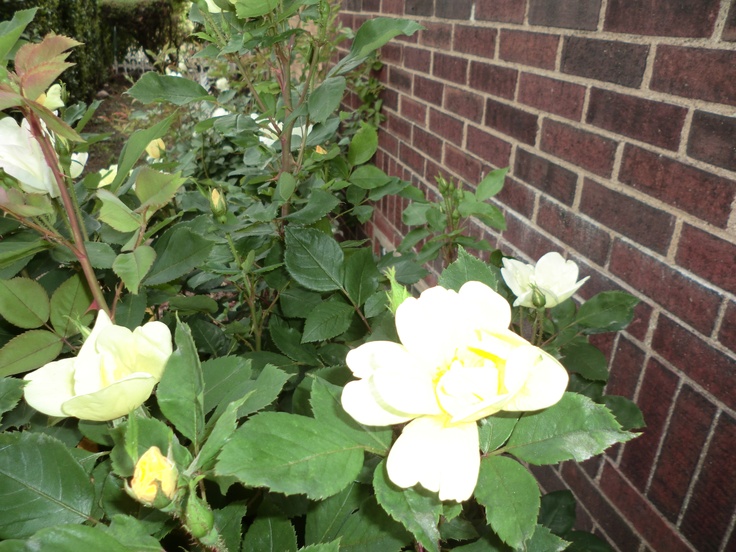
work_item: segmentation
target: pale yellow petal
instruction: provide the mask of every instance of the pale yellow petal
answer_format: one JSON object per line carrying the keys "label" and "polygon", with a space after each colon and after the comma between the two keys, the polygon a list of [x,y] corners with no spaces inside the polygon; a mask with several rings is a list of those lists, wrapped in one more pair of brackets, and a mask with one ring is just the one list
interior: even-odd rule
{"label": "pale yellow petal", "polygon": [[[555,404],[560,400],[567,386],[569,377],[567,372],[560,362],[543,350],[532,346],[519,349],[509,361],[509,365],[520,366],[519,371],[526,367],[527,373],[526,381],[519,390],[502,409],[509,411],[531,411],[546,408]],[[515,366],[509,366],[509,370],[513,370]]]}
{"label": "pale yellow petal", "polygon": [[397,412],[393,412],[388,410],[377,401],[372,389],[372,385],[369,379],[349,382],[344,388],[342,393],[341,402],[344,410],[359,423],[371,426],[386,426],[406,422],[413,417]]}
{"label": "pale yellow petal", "polygon": [[393,367],[386,367],[376,371],[372,378],[373,386],[377,401],[387,409],[392,411],[404,413],[413,417],[428,415],[440,414],[441,410],[435,394],[435,383],[436,367],[423,366],[417,362],[418,359],[410,357],[404,364],[400,364]]}
{"label": "pale yellow petal", "polygon": [[511,320],[511,309],[506,299],[483,283],[475,281],[471,281],[464,284],[458,292],[458,311],[463,324],[470,331],[477,329],[492,330],[500,329],[504,330],[509,327]]}
{"label": "pale yellow petal", "polygon": [[138,371],[143,371],[149,373],[158,379],[160,379],[166,364],[173,351],[172,339],[171,332],[166,324],[158,321],[153,321],[147,323],[141,327],[136,328],[133,332],[136,350],[138,354],[137,367]]}
{"label": "pale yellow petal", "polygon": [[382,367],[389,369],[398,369],[407,363],[413,363],[414,359],[402,345],[393,342],[385,341],[373,341],[364,344],[348,352],[346,359],[346,363],[355,376],[359,378],[366,378],[371,376],[374,372]]}
{"label": "pale yellow petal", "polygon": [[452,500],[461,502],[470,498],[476,486],[479,472],[480,462],[479,439],[478,428],[475,422],[452,425],[442,431],[442,450],[444,454],[442,460],[445,467],[442,471],[439,494],[440,500]]}
{"label": "pale yellow petal", "polygon": [[63,417],[67,416],[62,409],[62,404],[73,396],[74,358],[68,358],[49,363],[42,367],[26,375],[24,379],[28,382],[24,388],[24,396],[27,403],[38,411],[50,416]]}
{"label": "pale yellow petal", "polygon": [[533,266],[514,259],[505,258],[502,260],[503,266],[501,273],[504,280],[515,296],[520,297],[524,295],[529,291],[534,270]]}
{"label": "pale yellow petal", "polygon": [[106,421],[115,419],[128,414],[148,399],[157,383],[157,379],[148,374],[139,373],[131,376],[91,394],[79,395],[66,401],[62,406],[65,415],[76,417],[80,419],[94,421]]}

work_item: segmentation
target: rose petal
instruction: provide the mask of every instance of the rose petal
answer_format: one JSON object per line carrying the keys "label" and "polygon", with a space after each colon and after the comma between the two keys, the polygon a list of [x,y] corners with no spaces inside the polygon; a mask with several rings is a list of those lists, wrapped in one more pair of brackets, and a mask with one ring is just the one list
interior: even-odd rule
{"label": "rose petal", "polygon": [[28,382],[24,388],[25,401],[36,410],[50,416],[63,417],[68,416],[62,409],[63,403],[73,397],[74,393],[73,387],[74,377],[74,358],[68,358],[49,363],[42,367],[28,374],[23,378]]}
{"label": "rose petal", "polygon": [[509,411],[532,411],[546,408],[555,404],[560,400],[566,389],[569,377],[565,368],[552,356],[538,347],[528,346],[530,347],[519,348],[507,364],[509,371],[516,369],[522,370],[526,368],[526,379],[523,385],[502,409]]}
{"label": "rose petal", "polygon": [[389,411],[376,400],[370,380],[359,380],[348,383],[344,388],[342,393],[341,402],[345,411],[359,423],[372,426],[386,426],[405,422],[411,419],[412,415],[407,415],[397,412]]}
{"label": "rose petal", "polygon": [[367,378],[374,374],[374,372],[382,367],[390,369],[397,369],[406,363],[415,363],[415,358],[401,345],[393,342],[385,341],[373,341],[364,344],[348,352],[346,359],[346,363],[355,376],[359,378]]}
{"label": "rose petal", "polygon": [[464,284],[460,289],[458,295],[459,303],[458,307],[460,316],[465,326],[471,332],[477,329],[490,330],[506,330],[511,322],[511,309],[506,299],[483,283],[475,281],[471,281]]}
{"label": "rose petal", "polygon": [[106,421],[115,419],[128,414],[146,401],[151,394],[158,380],[149,374],[138,373],[93,393],[76,396],[66,401],[62,406],[65,415],[76,417],[80,419],[94,421]]}

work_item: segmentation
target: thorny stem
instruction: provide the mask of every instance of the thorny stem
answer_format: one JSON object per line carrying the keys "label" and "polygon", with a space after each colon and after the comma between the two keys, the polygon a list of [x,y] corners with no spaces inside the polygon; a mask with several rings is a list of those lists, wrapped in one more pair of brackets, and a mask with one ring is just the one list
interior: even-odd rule
{"label": "thorny stem", "polygon": [[74,203],[65,182],[65,178],[60,170],[57,156],[49,138],[44,132],[37,116],[30,109],[26,114],[33,135],[41,147],[46,163],[51,169],[57,184],[62,202],[67,215],[73,237],[74,243],[67,244],[79,262],[93,297],[98,307],[110,316],[110,311],[86,250],[84,233],[81,226]]}

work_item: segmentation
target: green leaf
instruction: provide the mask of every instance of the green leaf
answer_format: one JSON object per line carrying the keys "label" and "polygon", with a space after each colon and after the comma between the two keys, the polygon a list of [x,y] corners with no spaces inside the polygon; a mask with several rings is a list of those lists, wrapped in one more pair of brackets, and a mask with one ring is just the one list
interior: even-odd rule
{"label": "green leaf", "polygon": [[224,550],[229,551],[236,551],[240,550],[242,531],[242,520],[246,513],[246,505],[232,502],[223,508],[214,510],[215,525],[224,545]]}
{"label": "green leaf", "polygon": [[541,525],[537,525],[530,541],[526,543],[524,550],[531,552],[560,552],[568,549],[569,542],[550,532],[549,529]]}
{"label": "green leaf", "polygon": [[13,325],[25,329],[31,329],[40,327],[49,319],[50,305],[47,293],[41,284],[34,280],[22,277],[17,277],[10,280],[0,280],[0,315]]}
{"label": "green leaf", "polygon": [[251,361],[241,357],[228,356],[202,361],[202,367],[204,386],[204,396],[203,403],[204,413],[207,414],[221,404],[228,404],[239,396],[245,395],[243,385],[250,381],[251,375]]}
{"label": "green leaf", "polygon": [[419,226],[427,224],[427,220],[428,212],[432,209],[436,209],[435,205],[431,203],[413,202],[406,207],[402,213],[402,222],[408,226]]}
{"label": "green leaf", "polygon": [[46,330],[29,330],[8,341],[0,350],[0,377],[12,375],[36,369],[56,359],[62,349],[63,344],[60,336]]}
{"label": "green leaf", "polygon": [[241,550],[246,551],[261,551],[296,552],[297,548],[296,535],[295,531],[289,520],[281,517],[271,516],[266,517],[259,517],[252,523],[244,537]]}
{"label": "green leaf", "polygon": [[112,268],[115,273],[122,281],[130,292],[134,294],[138,293],[141,282],[152,266],[156,257],[156,253],[152,247],[142,244],[130,253],[122,253],[117,256],[113,264]]}
{"label": "green leaf", "polygon": [[412,488],[406,489],[400,489],[389,480],[384,459],[375,469],[373,480],[373,485],[379,505],[394,519],[399,522],[414,535],[415,539],[427,550],[439,552],[439,545],[440,535],[438,527],[439,520],[442,513],[442,503],[437,497],[435,493],[423,492]]}
{"label": "green leaf", "polygon": [[500,192],[503,187],[506,174],[508,173],[508,167],[503,169],[498,169],[491,172],[478,184],[475,194],[475,198],[479,201],[484,201],[494,196]]}
{"label": "green leaf", "polygon": [[546,494],[541,499],[541,504],[538,522],[549,529],[554,534],[564,537],[573,528],[576,518],[576,501],[574,496],[569,490],[561,490]]}
{"label": "green leaf", "polygon": [[202,265],[209,256],[214,244],[200,234],[189,228],[181,226],[174,226],[169,230],[155,243],[154,247],[157,257],[145,280],[145,285],[155,285],[169,282],[188,273],[195,268]]}
{"label": "green leaf", "polygon": [[152,140],[163,137],[169,129],[178,113],[174,112],[166,118],[148,129],[143,129],[137,130],[130,135],[119,156],[117,174],[113,182],[110,186],[111,192],[115,192],[126,179],[145,149]]}
{"label": "green leaf", "polygon": [[[373,126],[363,122],[360,129],[355,134],[351,140],[348,152],[348,162],[354,167],[368,162],[374,155],[378,147],[378,136],[376,130]],[[374,185],[372,188],[378,187]]]}
{"label": "green leaf", "polygon": [[195,449],[199,449],[199,443],[203,433],[204,425],[203,402],[204,385],[201,367],[198,354],[188,326],[178,320],[175,335],[176,349],[168,361],[156,393],[157,401],[162,412],[182,434],[194,443]]}
{"label": "green leaf", "polygon": [[194,81],[181,77],[163,75],[152,71],[144,74],[137,81],[126,93],[146,105],[156,102],[169,102],[179,106],[198,101],[215,101],[200,84]]}
{"label": "green leaf", "polygon": [[590,533],[576,531],[572,531],[565,535],[565,538],[572,543],[565,549],[565,552],[613,552],[613,549],[604,541],[598,537]]}
{"label": "green leaf", "polygon": [[508,439],[517,423],[519,417],[518,413],[503,412],[480,420],[479,429],[480,447],[484,454],[492,451],[503,445]]}
{"label": "green leaf", "polygon": [[92,302],[92,295],[82,277],[77,274],[62,283],[53,293],[50,302],[50,320],[55,332],[60,336],[67,337],[79,334],[79,326],[89,326],[95,315],[88,310]]}
{"label": "green leaf", "polygon": [[154,211],[159,209],[168,204],[174,197],[176,193],[186,181],[187,179],[181,177],[181,173],[172,174],[156,171],[148,167],[144,167],[137,173],[135,193],[138,198],[141,202],[141,206],[137,210],[139,213],[146,209],[146,219],[149,220]]}
{"label": "green leaf", "polygon": [[460,247],[458,250],[458,258],[445,269],[440,276],[438,282],[440,286],[458,291],[463,284],[470,281],[478,281],[487,285],[492,289],[497,292],[499,291],[501,278],[499,269],[480,260],[468,253],[464,248]]}
{"label": "green leaf", "polygon": [[306,343],[321,341],[325,341],[344,333],[349,327],[353,318],[354,310],[351,306],[339,301],[328,301],[317,305],[307,317],[305,321],[304,331],[301,342]]}
{"label": "green leaf", "polygon": [[265,486],[276,492],[287,494],[304,494],[313,499],[321,499],[339,492],[358,476],[363,462],[363,449],[348,440],[331,426],[314,419],[282,412],[263,412],[254,416],[241,426],[223,448],[216,466],[216,474],[222,476],[234,476],[246,485],[256,487]]}
{"label": "green leaf", "polygon": [[565,345],[560,351],[562,356],[561,361],[568,371],[576,372],[588,380],[601,381],[607,382],[609,376],[606,357],[598,348],[585,341],[576,340]]}
{"label": "green leaf", "polygon": [[401,34],[410,35],[424,28],[417,23],[409,20],[378,17],[365,21],[358,30],[352,43],[349,54],[334,66],[330,73],[338,75],[347,73],[362,63],[366,58],[393,38]]}
{"label": "green leaf", "polygon": [[17,378],[9,378],[5,377],[0,379],[0,420],[2,420],[2,415],[15,407],[23,396],[23,388],[25,384],[25,381]]}
{"label": "green leaf", "polygon": [[540,492],[535,478],[526,469],[513,459],[501,456],[489,456],[482,459],[477,485],[474,494],[479,503],[485,507],[487,521],[502,540],[514,548],[521,548],[524,542],[531,538],[536,527],[540,504]]}
{"label": "green leaf", "polygon": [[46,249],[50,247],[49,243],[42,240],[26,241],[13,241],[12,237],[0,241],[0,268],[5,268],[17,262]]}
{"label": "green leaf", "polygon": [[0,435],[0,539],[25,538],[46,527],[65,524],[80,524],[86,521],[91,511],[94,498],[94,490],[86,472],[60,441],[39,433],[23,432],[19,433],[8,433]]}
{"label": "green leaf", "polygon": [[361,306],[378,288],[378,283],[381,275],[377,268],[370,248],[365,247],[359,250],[350,255],[345,263],[344,286],[352,302],[356,305]]}
{"label": "green leaf", "polygon": [[195,461],[194,468],[201,471],[209,470],[213,467],[212,464],[223,446],[236,430],[237,426],[237,412],[242,403],[246,400],[247,396],[243,396],[238,400],[229,403],[222,414],[217,420],[210,434],[207,438],[202,448]]}
{"label": "green leaf", "polygon": [[558,463],[567,460],[583,461],[602,452],[611,445],[618,442],[625,442],[635,437],[636,434],[625,432],[606,407],[595,403],[585,396],[574,393],[566,392],[558,403],[542,411],[524,414],[519,421],[507,444],[502,450],[510,453],[523,461],[538,465]]}
{"label": "green leaf", "polygon": [[606,406],[613,414],[618,422],[624,430],[640,429],[646,427],[642,412],[636,403],[625,397],[610,395],[605,395],[602,400]]}
{"label": "green leaf", "polygon": [[274,198],[279,199],[285,202],[289,200],[297,187],[297,183],[295,178],[291,173],[283,172],[279,178],[274,193]]}
{"label": "green leaf", "polygon": [[362,165],[353,171],[349,179],[351,183],[360,188],[367,190],[375,189],[388,183],[392,179],[386,173],[376,166],[368,164],[370,165]]}
{"label": "green leaf", "polygon": [[148,533],[148,528],[143,521],[130,516],[118,514],[112,517],[111,525],[106,529],[106,532],[124,546],[126,551],[133,552],[161,552],[161,546],[159,541]]}
{"label": "green leaf", "polygon": [[299,549],[299,552],[340,552],[340,541],[336,540],[329,543],[317,544],[307,546]]}
{"label": "green leaf", "polygon": [[32,9],[19,10],[14,13],[11,20],[0,23],[0,67],[5,67],[7,63],[6,59],[12,50],[28,24],[32,21],[38,8],[30,8]]}
{"label": "green leaf", "polygon": [[310,119],[315,123],[322,123],[333,113],[339,109],[346,87],[346,79],[343,77],[329,77],[322,82],[309,96],[308,101],[308,110]]}
{"label": "green leaf", "polygon": [[319,377],[315,377],[311,389],[310,404],[315,418],[331,427],[334,431],[338,432],[353,443],[362,447],[368,451],[378,455],[386,455],[391,444],[393,432],[390,427],[368,426],[357,423],[343,408],[341,402],[342,387],[334,385]]}
{"label": "green leaf", "polygon": [[135,213],[114,194],[108,190],[104,189],[99,189],[96,194],[102,203],[99,214],[99,219],[104,222],[117,231],[126,233],[135,231],[141,228],[143,223],[142,218],[139,214]]}
{"label": "green leaf", "polygon": [[8,550],[28,552],[43,550],[52,550],[56,552],[77,552],[81,550],[103,550],[107,552],[144,552],[148,550],[156,550],[149,547],[127,546],[99,527],[93,527],[79,525],[75,526],[64,526],[50,527],[39,531],[17,548],[8,548],[0,547],[3,551]]}
{"label": "green leaf", "polygon": [[297,224],[312,224],[318,221],[324,217],[340,204],[340,200],[333,194],[320,189],[314,189],[310,194],[307,204],[303,208],[284,217],[285,219]]}
{"label": "green leaf", "polygon": [[622,330],[632,321],[634,314],[634,307],[640,302],[637,298],[625,292],[617,291],[607,291],[598,294],[581,305],[577,313],[576,322],[581,326],[586,329],[586,333],[595,333],[614,332]]}
{"label": "green leaf", "polygon": [[233,4],[235,4],[237,16],[243,19],[260,17],[274,10],[278,6],[279,0],[238,0]]}
{"label": "green leaf", "polygon": [[317,291],[329,291],[341,289],[344,255],[338,243],[331,237],[317,230],[310,228],[301,228],[295,229],[289,225],[285,230],[286,240],[286,248],[284,256],[286,267],[292,277],[303,286],[309,289]]}

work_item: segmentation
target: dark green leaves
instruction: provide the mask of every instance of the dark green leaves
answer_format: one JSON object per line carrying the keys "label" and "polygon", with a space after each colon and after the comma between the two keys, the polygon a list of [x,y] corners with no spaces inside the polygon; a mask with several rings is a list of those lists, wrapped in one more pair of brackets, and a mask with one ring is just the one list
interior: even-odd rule
{"label": "dark green leaves", "polygon": [[215,101],[200,84],[182,77],[162,75],[155,72],[147,72],[127,91],[130,95],[144,104],[150,104],[156,102],[169,102],[179,106],[196,101],[208,100]]}
{"label": "dark green leaves", "polygon": [[344,255],[338,243],[331,237],[317,230],[309,228],[294,229],[287,226],[286,233],[286,249],[284,258],[288,271],[295,280],[306,288],[317,291],[328,291],[340,289],[342,280],[342,264]]}

